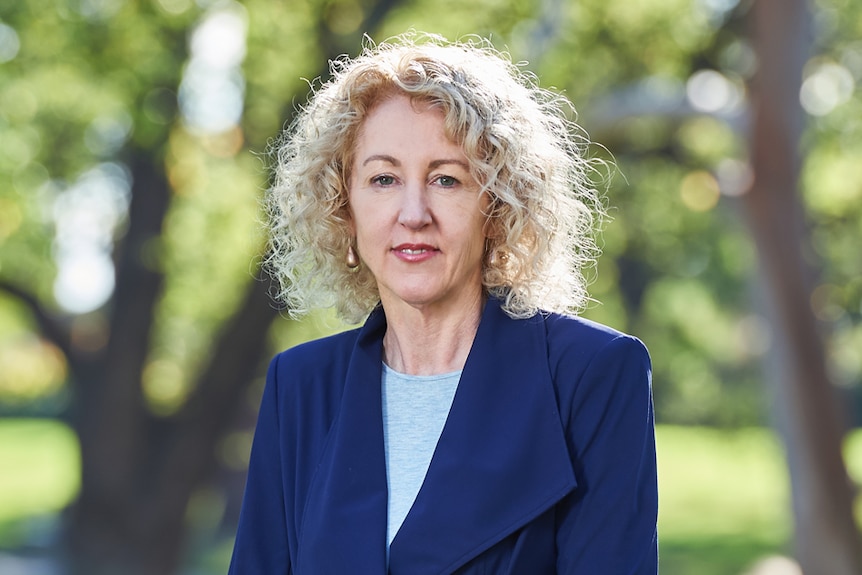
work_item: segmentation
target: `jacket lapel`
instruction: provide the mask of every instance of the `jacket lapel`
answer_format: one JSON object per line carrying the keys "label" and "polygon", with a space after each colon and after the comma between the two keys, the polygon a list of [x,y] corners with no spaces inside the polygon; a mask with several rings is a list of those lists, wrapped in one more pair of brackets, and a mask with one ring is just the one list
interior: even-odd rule
{"label": "jacket lapel", "polygon": [[567,447],[548,365],[546,334],[541,316],[522,321],[512,320],[503,312],[497,300],[489,298],[448,418],[421,490],[392,544],[390,551],[390,574],[395,575],[436,575],[450,573],[535,518],[576,487],[576,482]]}
{"label": "jacket lapel", "polygon": [[383,437],[381,388],[382,366],[382,338],[386,327],[382,310],[376,309],[361,329],[349,363],[341,404],[310,490],[300,535],[296,573],[335,574],[354,573],[360,565],[363,573],[383,575],[386,571],[385,545],[387,512],[387,486]]}

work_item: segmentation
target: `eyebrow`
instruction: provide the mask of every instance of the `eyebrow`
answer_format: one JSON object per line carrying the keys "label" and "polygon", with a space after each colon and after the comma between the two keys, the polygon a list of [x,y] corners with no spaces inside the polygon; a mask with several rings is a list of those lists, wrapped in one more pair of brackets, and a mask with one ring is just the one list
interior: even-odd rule
{"label": "eyebrow", "polygon": [[469,171],[469,167],[467,163],[461,160],[455,159],[440,159],[432,161],[429,165],[429,169],[435,169],[443,165],[447,165],[452,164],[457,165],[461,167],[465,170]]}
{"label": "eyebrow", "polygon": [[[375,154],[365,159],[362,165],[364,166],[374,161],[383,161],[397,167],[401,167],[401,162],[393,156],[382,154]],[[438,159],[429,163],[429,169],[435,169],[441,166],[452,164],[457,165],[468,171],[470,166],[464,161],[457,159]]]}
{"label": "eyebrow", "polygon": [[368,157],[364,160],[362,165],[364,166],[374,161],[383,161],[391,164],[397,167],[401,165],[400,161],[393,157],[389,155],[376,154]]}

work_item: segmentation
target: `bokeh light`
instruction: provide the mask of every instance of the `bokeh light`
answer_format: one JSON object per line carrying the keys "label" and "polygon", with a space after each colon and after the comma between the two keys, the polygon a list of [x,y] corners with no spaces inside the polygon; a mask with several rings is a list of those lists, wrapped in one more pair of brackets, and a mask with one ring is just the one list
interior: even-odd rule
{"label": "bokeh light", "polygon": [[193,32],[190,41],[191,56],[184,73],[179,93],[179,104],[184,120],[193,131],[209,134],[227,131],[239,123],[243,113],[245,82],[240,68],[246,53],[246,16],[243,8],[236,3],[220,5],[206,16]]}
{"label": "bokeh light", "polygon": [[855,81],[849,70],[842,65],[831,61],[816,62],[809,66],[813,69],[804,80],[800,90],[800,101],[805,111],[814,116],[825,116],[842,104],[846,103],[852,97],[855,87]]}
{"label": "bokeh light", "polygon": [[20,48],[20,41],[16,32],[13,28],[1,22],[0,23],[0,63],[2,63],[10,61],[16,57]]}
{"label": "bokeh light", "polygon": [[729,113],[738,111],[743,102],[742,91],[724,75],[714,70],[700,70],[691,76],[686,85],[686,91],[689,103],[698,111],[709,113]]}
{"label": "bokeh light", "polygon": [[75,184],[60,193],[54,201],[53,214],[56,230],[54,245],[54,255],[58,270],[54,286],[54,294],[58,304],[66,310],[75,313],[85,313],[99,308],[110,298],[114,287],[114,269],[111,253],[116,231],[126,215],[130,194],[130,177],[122,165],[107,162],[98,166],[82,175]]}

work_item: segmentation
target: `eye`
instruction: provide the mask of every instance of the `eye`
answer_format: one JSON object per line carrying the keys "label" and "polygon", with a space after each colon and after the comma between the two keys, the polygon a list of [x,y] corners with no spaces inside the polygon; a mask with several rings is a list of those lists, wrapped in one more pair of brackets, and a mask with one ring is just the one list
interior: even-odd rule
{"label": "eye", "polygon": [[442,175],[436,178],[436,182],[441,186],[446,188],[453,187],[459,184],[459,181],[455,178],[451,176]]}
{"label": "eye", "polygon": [[375,177],[371,180],[373,184],[384,186],[389,186],[395,183],[395,180],[393,176],[383,174],[385,175],[379,175]]}

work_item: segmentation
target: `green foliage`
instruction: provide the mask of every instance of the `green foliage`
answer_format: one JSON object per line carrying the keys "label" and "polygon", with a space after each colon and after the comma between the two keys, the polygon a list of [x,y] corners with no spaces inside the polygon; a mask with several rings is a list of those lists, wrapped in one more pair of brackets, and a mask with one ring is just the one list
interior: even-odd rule
{"label": "green foliage", "polygon": [[231,133],[199,142],[185,132],[177,131],[172,135],[167,167],[178,191],[166,219],[159,249],[159,263],[166,275],[166,286],[159,308],[149,364],[144,374],[145,389],[153,407],[159,413],[168,413],[180,406],[190,390],[200,364],[209,357],[209,345],[215,333],[233,314],[248,283],[257,275],[252,258],[263,242],[258,224],[258,206],[260,179],[259,162],[249,154],[233,155],[241,134]]}
{"label": "green foliage", "polygon": [[859,248],[862,231],[862,188],[860,184],[859,142],[862,137],[862,98],[857,87],[862,78],[862,44],[859,39],[862,28],[862,7],[859,3],[836,0],[816,1],[816,53],[806,66],[803,93],[819,95],[821,105],[826,102],[828,113],[810,116],[805,145],[806,159],[802,171],[804,196],[812,229],[813,245],[821,284],[812,293],[811,303],[815,314],[832,328],[829,359],[838,383],[858,395],[862,380],[862,268]]}

